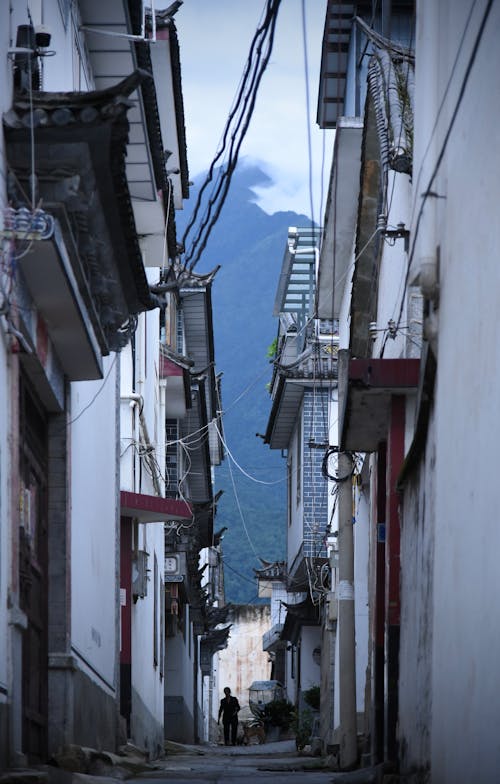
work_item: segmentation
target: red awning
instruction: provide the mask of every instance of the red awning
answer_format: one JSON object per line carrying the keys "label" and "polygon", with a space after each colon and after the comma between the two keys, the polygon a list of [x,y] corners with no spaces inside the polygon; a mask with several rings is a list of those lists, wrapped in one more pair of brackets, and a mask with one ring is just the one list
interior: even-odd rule
{"label": "red awning", "polygon": [[120,496],[121,516],[134,518],[143,523],[154,522],[160,522],[192,520],[193,514],[190,505],[185,501],[126,491],[121,491]]}
{"label": "red awning", "polygon": [[420,361],[416,359],[394,359],[371,358],[367,359],[350,359],[345,362],[342,373],[339,367],[339,402],[341,401],[339,422],[342,448],[351,451],[372,452],[377,450],[380,442],[386,440],[389,423],[390,401],[392,396],[415,393],[419,382]]}
{"label": "red awning", "polygon": [[160,354],[160,378],[175,377],[183,377],[185,370],[182,366],[171,359],[167,357],[163,354]]}

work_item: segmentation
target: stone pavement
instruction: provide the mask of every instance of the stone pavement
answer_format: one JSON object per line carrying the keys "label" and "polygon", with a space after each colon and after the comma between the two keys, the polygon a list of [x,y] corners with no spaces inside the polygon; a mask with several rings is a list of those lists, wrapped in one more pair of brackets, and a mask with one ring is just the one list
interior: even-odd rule
{"label": "stone pavement", "polygon": [[[299,755],[293,740],[255,745],[227,747],[213,744],[191,745],[166,742],[166,757],[149,762],[144,753],[132,746],[124,747],[119,755],[73,745],[60,753],[54,761],[56,764],[23,769],[13,769],[0,775],[0,784],[111,784],[133,778],[139,783],[181,780],[185,771],[213,773],[212,781],[219,780],[219,775],[227,781],[227,770],[234,770],[235,778],[263,771],[279,776],[288,773],[291,779],[294,774],[322,774],[321,780],[338,784],[394,784],[400,781],[398,777],[386,775],[382,766],[361,769],[347,773],[336,772],[335,758]],[[310,780],[310,775],[303,775],[304,780]]]}

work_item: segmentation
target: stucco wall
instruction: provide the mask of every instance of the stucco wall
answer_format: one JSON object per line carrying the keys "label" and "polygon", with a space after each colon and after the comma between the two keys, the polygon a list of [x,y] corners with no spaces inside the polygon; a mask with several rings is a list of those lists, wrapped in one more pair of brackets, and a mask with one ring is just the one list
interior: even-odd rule
{"label": "stucco wall", "polygon": [[[500,587],[497,460],[500,435],[498,400],[500,373],[498,359],[500,225],[497,214],[500,147],[492,142],[498,121],[500,102],[498,30],[500,26],[500,5],[493,3],[478,44],[462,103],[449,136],[442,164],[431,188],[444,198],[427,199],[415,258],[440,250],[439,271],[440,281],[437,376],[435,394],[436,438],[432,647],[431,781],[446,784],[496,780],[500,762],[500,672],[498,661],[500,646],[500,627],[496,605]],[[415,200],[419,202],[447,133],[465,73],[487,5],[423,0],[417,5],[416,98],[415,139],[421,139],[414,168],[419,173],[429,135],[438,114],[450,74],[454,74]],[[429,97],[425,68],[432,69],[437,94],[434,103]],[[461,54],[455,67],[456,52]]]}
{"label": "stucco wall", "polygon": [[167,636],[165,654],[165,737],[172,740],[182,742],[194,742],[193,694],[194,684],[193,646],[194,642],[189,617],[188,607],[184,607],[184,635],[180,629],[176,629],[174,636]]}
{"label": "stucco wall", "polygon": [[[131,726],[133,742],[145,749],[156,756],[159,736],[163,736],[164,706],[164,682],[160,674],[160,656],[161,650],[159,620],[160,604],[162,598],[160,594],[160,578],[163,573],[164,555],[164,529],[162,524],[140,525],[139,540],[139,548],[148,552],[148,569],[150,569],[147,594],[143,599],[139,598],[132,608],[132,722]],[[155,587],[154,580],[154,564],[155,554],[157,561],[157,582]],[[154,627],[156,623],[156,665],[154,654]]]}
{"label": "stucco wall", "polygon": [[430,737],[432,694],[432,610],[434,575],[433,571],[435,519],[435,435],[434,422],[432,420],[428,431],[427,450],[419,467],[405,485],[401,530],[401,618],[400,655],[399,738],[402,765],[404,770],[419,769],[424,773],[430,762]]}
{"label": "stucco wall", "polygon": [[[108,413],[115,411],[116,397],[116,362],[112,356],[104,359],[104,373],[109,375],[105,384],[101,381],[72,384],[71,410],[73,422],[71,444],[71,499],[72,521],[71,548],[71,633],[73,651],[96,671],[96,677],[101,678],[112,688],[116,681],[115,665],[116,639],[115,623],[116,603],[115,577],[116,507],[116,459],[117,437],[115,418]],[[99,389],[99,395],[84,412]]]}

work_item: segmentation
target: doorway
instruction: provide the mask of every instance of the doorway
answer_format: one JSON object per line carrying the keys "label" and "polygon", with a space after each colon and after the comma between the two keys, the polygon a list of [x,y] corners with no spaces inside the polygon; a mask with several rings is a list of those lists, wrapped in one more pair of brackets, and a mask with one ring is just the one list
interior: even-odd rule
{"label": "doorway", "polygon": [[25,378],[21,378],[20,387],[20,436],[19,459],[20,493],[19,564],[20,604],[27,618],[27,627],[23,634],[22,657],[22,694],[23,750],[31,762],[45,761],[47,753],[48,693],[48,518],[47,496],[48,478],[48,449],[47,416]]}

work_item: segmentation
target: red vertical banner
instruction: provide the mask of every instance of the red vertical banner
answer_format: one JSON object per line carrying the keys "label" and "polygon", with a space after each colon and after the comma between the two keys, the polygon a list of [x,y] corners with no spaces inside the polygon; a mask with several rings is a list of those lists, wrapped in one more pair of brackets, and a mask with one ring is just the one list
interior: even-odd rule
{"label": "red vertical banner", "polygon": [[120,651],[120,714],[127,720],[127,732],[130,732],[131,698],[131,669],[132,647],[131,641],[132,607],[132,519],[125,517],[121,517],[120,528]]}
{"label": "red vertical banner", "polygon": [[399,507],[399,495],[396,489],[396,484],[404,459],[405,409],[405,396],[392,396],[390,426],[388,437],[387,462],[386,535],[386,609],[387,621],[389,625],[400,625],[400,530]]}
{"label": "red vertical banner", "polygon": [[121,620],[120,659],[122,663],[131,663],[131,594],[132,572],[132,522],[129,518],[121,517],[120,544],[120,616]]}
{"label": "red vertical banner", "polygon": [[392,762],[398,758],[397,732],[399,692],[400,605],[400,538],[399,495],[396,489],[396,483],[401,470],[404,458],[405,414],[405,398],[401,396],[393,396],[391,402],[390,420],[387,447],[386,548],[385,552],[386,564],[385,594],[386,612],[385,649],[385,758]]}

